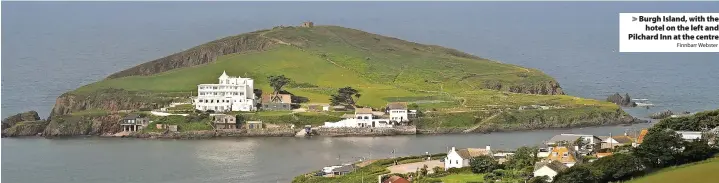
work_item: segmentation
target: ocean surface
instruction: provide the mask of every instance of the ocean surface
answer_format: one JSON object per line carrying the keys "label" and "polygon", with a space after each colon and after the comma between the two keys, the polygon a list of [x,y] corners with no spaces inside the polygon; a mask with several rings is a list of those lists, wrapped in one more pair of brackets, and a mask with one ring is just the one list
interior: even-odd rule
{"label": "ocean surface", "polygon": [[[638,117],[665,110],[693,112],[719,108],[719,53],[618,53],[618,12],[719,12],[719,2],[417,2],[413,3],[403,2],[2,2],[2,79],[1,114],[3,118],[22,111],[35,110],[45,119],[57,97],[63,93],[102,79],[112,73],[220,38],[279,25],[297,25],[303,21],[343,26],[421,43],[451,47],[486,58],[539,69],[556,78],[567,94],[588,98],[603,99],[616,92],[628,93],[633,97],[655,105],[650,108],[624,109]],[[509,148],[540,143],[559,131],[544,131],[463,135],[301,139],[289,138],[260,138],[192,141],[105,139],[99,138],[50,140],[34,138],[2,139],[2,182],[56,182],[287,182],[296,175],[360,156],[387,157],[392,148],[398,148],[398,155],[445,151],[448,146],[455,145],[459,147],[491,145],[498,148]],[[574,129],[560,131],[591,133],[602,135],[647,127],[643,125]]]}

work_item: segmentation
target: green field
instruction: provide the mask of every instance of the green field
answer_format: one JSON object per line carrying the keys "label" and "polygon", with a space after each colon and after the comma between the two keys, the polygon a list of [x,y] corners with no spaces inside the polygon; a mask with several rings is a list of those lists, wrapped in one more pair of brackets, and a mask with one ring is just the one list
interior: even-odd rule
{"label": "green field", "polygon": [[441,180],[445,183],[458,183],[477,182],[484,182],[484,174],[483,174],[463,173],[465,174],[451,174],[447,176],[441,178]]}
{"label": "green field", "polygon": [[663,169],[658,172],[636,179],[628,182],[630,183],[674,183],[678,182],[695,183],[714,183],[718,182],[719,178],[719,174],[716,173],[719,171],[719,156],[714,158],[696,163],[686,165],[682,165],[677,167],[672,167]]}
{"label": "green field", "polygon": [[[130,101],[150,101],[160,104],[182,97],[193,96],[199,83],[217,83],[217,77],[225,70],[228,75],[254,78],[255,87],[266,93],[272,91],[266,78],[271,75],[284,75],[294,81],[284,88],[295,95],[306,97],[312,102],[328,103],[330,95],[336,92],[338,88],[349,86],[359,90],[362,96],[357,100],[359,105],[381,108],[391,101],[415,102],[424,110],[433,110],[440,114],[463,113],[455,116],[456,120],[433,122],[430,118],[428,126],[447,127],[469,127],[498,112],[514,110],[523,105],[544,105],[561,108],[552,110],[559,112],[569,111],[583,118],[599,111],[615,111],[620,108],[611,103],[563,95],[538,95],[562,93],[554,79],[540,71],[485,59],[444,47],[420,44],[337,26],[317,26],[310,28],[284,27],[233,36],[208,43],[154,62],[150,62],[121,72],[114,77],[81,87],[69,93],[95,100],[123,100],[134,95],[143,95]],[[167,58],[213,47],[223,47],[227,40],[243,39],[254,35],[253,42],[244,44],[262,45],[272,42],[261,49],[219,56],[214,62],[179,68],[149,75],[125,74],[134,71],[175,64],[180,61]],[[276,115],[277,121],[295,120],[289,123],[297,123],[298,116]],[[118,95],[103,95],[107,89],[122,89]],[[308,118],[323,120],[335,118],[319,115],[309,114]],[[255,119],[268,118],[273,116],[252,115]],[[515,114],[517,121],[524,119],[523,115]],[[308,124],[318,124],[324,121],[313,121]],[[95,106],[87,106],[89,111]],[[188,106],[174,108],[180,110]],[[563,109],[579,109],[574,111]]]}

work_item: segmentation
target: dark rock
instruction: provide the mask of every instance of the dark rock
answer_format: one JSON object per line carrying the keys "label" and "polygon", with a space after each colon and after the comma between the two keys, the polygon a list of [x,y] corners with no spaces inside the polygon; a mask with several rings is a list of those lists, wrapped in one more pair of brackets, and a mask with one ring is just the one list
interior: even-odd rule
{"label": "dark rock", "polygon": [[652,119],[662,119],[670,117],[671,116],[675,114],[672,111],[668,110],[660,112],[658,112],[653,114],[649,116]]}
{"label": "dark rock", "polygon": [[12,116],[6,118],[2,120],[2,130],[4,130],[13,126],[17,123],[19,122],[26,121],[37,121],[41,119],[36,111],[26,111],[28,112],[19,113]]}
{"label": "dark rock", "polygon": [[627,92],[624,97],[619,94],[620,93],[616,93],[613,95],[609,96],[606,100],[606,101],[611,102],[624,107],[636,107],[637,105],[635,102],[631,101],[631,99]]}
{"label": "dark rock", "polygon": [[2,136],[5,137],[26,136],[34,136],[40,133],[44,130],[47,125],[46,121],[39,120],[41,121],[24,121],[16,123],[16,124],[9,128],[3,130],[2,132]]}

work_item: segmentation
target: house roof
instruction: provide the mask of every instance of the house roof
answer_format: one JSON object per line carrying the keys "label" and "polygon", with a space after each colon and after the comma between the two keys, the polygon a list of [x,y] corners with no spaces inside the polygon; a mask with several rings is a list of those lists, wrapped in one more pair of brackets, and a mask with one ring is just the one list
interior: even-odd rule
{"label": "house roof", "polygon": [[642,129],[640,133],[640,134],[637,139],[637,143],[641,143],[640,144],[643,142],[644,138],[648,132],[648,130],[646,129]]}
{"label": "house roof", "polygon": [[610,136],[599,136],[597,137],[603,141],[607,140]]}
{"label": "house roof", "polygon": [[[279,94],[280,102],[281,103],[291,103],[291,95],[287,94]],[[272,95],[270,94],[263,94],[262,97],[261,102],[264,103],[270,103],[272,98]]]}
{"label": "house roof", "polygon": [[612,136],[611,138],[618,142],[619,143],[624,144],[628,144],[633,142],[634,141],[631,137],[624,135],[620,136]]}
{"label": "house roof", "polygon": [[485,155],[492,156],[491,150],[484,149],[478,148],[464,148],[466,149],[461,149],[457,151],[456,151],[459,156],[463,158],[461,159],[468,159],[479,156]]}
{"label": "house roof", "polygon": [[562,134],[560,135],[556,135],[549,140],[548,143],[557,143],[561,141],[565,141],[569,143],[573,143],[574,142],[578,139],[582,137],[581,136],[571,135],[566,135]]}
{"label": "house roof", "polygon": [[567,169],[568,167],[561,162],[557,161],[551,161],[549,162],[539,162],[535,164],[534,169],[535,171],[545,166],[557,172]]}
{"label": "house roof", "polygon": [[[562,146],[562,147],[554,147],[547,158],[547,159],[555,161],[558,161],[562,163],[573,163],[577,162],[577,160],[575,156],[575,153],[573,149]],[[567,156],[564,156],[564,153],[567,153]]]}
{"label": "house roof", "polygon": [[129,114],[127,115],[122,119],[126,120],[130,120],[139,118],[141,117],[137,114]]}
{"label": "house roof", "polygon": [[394,176],[391,176],[387,179],[384,181],[382,182],[385,183],[410,183],[409,181],[403,178],[396,175],[392,175]]}
{"label": "house roof", "polygon": [[355,109],[355,114],[372,114],[372,109],[370,108],[359,108]]}
{"label": "house roof", "polygon": [[599,158],[600,158],[612,155],[614,153],[610,152],[605,152],[607,153],[596,153],[596,157]]}
{"label": "house roof", "polygon": [[392,103],[388,103],[387,108],[391,110],[404,109],[406,110],[408,105],[407,102],[390,102]]}
{"label": "house roof", "polygon": [[583,137],[591,137],[597,140],[601,141],[602,139],[598,137],[593,135],[575,134],[559,134],[561,135],[556,135],[553,137],[548,141],[546,142],[549,144],[555,144],[558,142],[562,141],[566,141],[569,143],[573,143],[578,139],[579,139]]}
{"label": "house roof", "polygon": [[355,166],[353,165],[344,165],[344,166],[337,168],[333,169],[332,172],[350,172],[354,170],[355,168]]}

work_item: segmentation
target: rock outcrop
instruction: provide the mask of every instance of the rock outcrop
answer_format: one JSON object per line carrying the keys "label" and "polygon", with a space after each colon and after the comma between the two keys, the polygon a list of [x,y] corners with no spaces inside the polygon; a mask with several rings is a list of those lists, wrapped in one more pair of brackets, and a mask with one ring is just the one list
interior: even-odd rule
{"label": "rock outcrop", "polygon": [[38,120],[40,121],[24,121],[16,123],[16,124],[9,128],[5,129],[1,132],[3,137],[8,136],[6,137],[25,136],[33,136],[38,135],[38,134],[43,132],[43,131],[47,125],[47,122],[42,120]]}
{"label": "rock outcrop", "polygon": [[82,93],[78,94],[69,92],[62,95],[56,99],[56,102],[51,112],[49,120],[51,120],[53,116],[66,115],[75,112],[89,110],[114,111],[125,110],[151,109],[169,104],[175,98],[171,97],[162,96],[158,94],[141,92],[129,91],[121,89],[108,88],[106,89],[102,89],[88,93]]}
{"label": "rock outcrop", "polygon": [[123,116],[119,114],[99,114],[97,115],[65,115],[53,117],[43,132],[43,136],[49,137],[60,136],[90,135],[100,135],[108,133],[116,133],[122,131],[119,122]]}
{"label": "rock outcrop", "polygon": [[615,93],[614,95],[609,96],[606,100],[606,101],[611,102],[624,107],[635,107],[638,105],[634,102],[633,102],[627,92],[623,98],[619,93]]}
{"label": "rock outcrop", "polygon": [[4,130],[13,126],[17,123],[19,122],[26,121],[37,121],[41,119],[36,111],[26,111],[28,112],[19,113],[6,118],[2,120],[2,130]]}
{"label": "rock outcrop", "polygon": [[675,114],[672,111],[668,110],[660,112],[658,112],[653,114],[649,116],[652,119],[662,119],[670,117]]}
{"label": "rock outcrop", "polygon": [[265,50],[276,44],[275,42],[262,36],[262,32],[268,30],[263,30],[250,33],[227,37],[194,47],[187,50],[158,59],[118,72],[108,76],[108,79],[137,75],[149,75],[167,71],[178,68],[188,67],[213,62],[220,56],[230,54]]}

